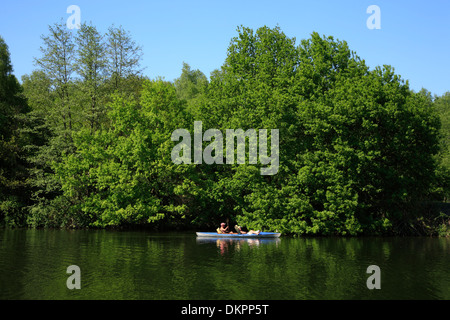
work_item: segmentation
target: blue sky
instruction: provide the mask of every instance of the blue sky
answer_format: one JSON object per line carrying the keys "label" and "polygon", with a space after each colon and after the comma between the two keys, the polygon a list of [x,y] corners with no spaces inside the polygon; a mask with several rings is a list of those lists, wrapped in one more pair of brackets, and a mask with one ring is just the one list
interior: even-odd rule
{"label": "blue sky", "polygon": [[[392,65],[405,80],[409,80],[411,89],[418,91],[423,87],[438,95],[450,90],[450,0],[415,1],[395,0],[340,0],[295,1],[279,0],[275,1],[257,0],[204,1],[98,0],[3,0],[0,13],[0,34],[9,46],[15,75],[20,79],[23,74],[31,73],[35,68],[33,61],[35,57],[40,57],[41,35],[48,34],[48,26],[71,16],[66,11],[69,5],[78,5],[81,10],[81,21],[91,22],[103,33],[113,24],[130,31],[135,41],[142,46],[144,55],[142,65],[146,68],[144,73],[151,78],[163,77],[170,82],[180,75],[183,61],[189,63],[193,69],[199,69],[208,76],[223,64],[231,38],[237,35],[236,28],[241,25],[255,29],[262,26],[274,27],[278,25],[287,36],[296,38],[298,42],[309,37],[313,31],[347,41],[349,45],[372,69],[376,66],[386,64]],[[371,14],[365,13],[369,5],[378,5],[381,11],[381,29],[367,29],[366,22]]]}

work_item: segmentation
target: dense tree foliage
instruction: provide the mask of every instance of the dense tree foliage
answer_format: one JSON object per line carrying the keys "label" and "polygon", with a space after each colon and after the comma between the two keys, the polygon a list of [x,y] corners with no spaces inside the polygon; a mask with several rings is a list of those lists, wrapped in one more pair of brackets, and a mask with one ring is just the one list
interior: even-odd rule
{"label": "dense tree foliage", "polygon": [[29,190],[27,182],[27,170],[26,151],[23,147],[27,142],[27,137],[20,131],[26,122],[25,115],[29,110],[22,92],[22,88],[13,73],[13,68],[11,64],[9,50],[7,45],[2,37],[0,37],[0,223],[5,223],[14,226],[21,226],[25,221],[25,214],[24,209],[29,203]]}
{"label": "dense tree foliage", "polygon": [[303,40],[298,47],[278,29],[260,28],[256,33],[244,27],[230,45],[227,59],[222,69],[211,80],[209,93],[211,98],[202,114],[210,117],[204,121],[211,127],[228,128],[280,128],[280,173],[273,177],[265,178],[255,176],[255,171],[237,168],[228,185],[243,187],[230,195],[238,221],[253,228],[274,228],[286,232],[314,234],[357,234],[363,232],[380,232],[388,230],[407,213],[410,203],[422,199],[423,191],[428,189],[433,175],[434,164],[432,155],[437,152],[437,119],[421,95],[412,93],[404,82],[387,66],[370,71],[363,61],[350,51],[346,43],[312,33],[311,39]]}
{"label": "dense tree foliage", "polygon": [[436,178],[437,180],[435,184],[436,187],[434,191],[437,193],[437,200],[450,201],[450,92],[448,92],[443,95],[434,99],[434,106],[441,120],[440,141],[440,150],[437,156],[437,162],[438,162]]}
{"label": "dense tree foliage", "polygon": [[[221,221],[236,222],[248,228],[280,231],[284,233],[315,235],[347,235],[413,232],[417,221],[424,221],[419,205],[430,200],[448,200],[449,162],[448,94],[434,98],[426,91],[414,93],[390,65],[371,69],[342,41],[314,33],[297,45],[295,38],[289,38],[278,28],[262,27],[255,31],[241,26],[230,43],[224,64],[207,78],[200,70],[193,70],[184,62],[180,77],[173,82],[143,79],[139,64],[141,49],[123,29],[111,27],[106,35],[101,35],[94,26],[83,24],[75,36],[60,23],[49,28],[49,35],[43,37],[42,57],[36,60],[40,69],[23,78],[23,86],[31,111],[27,112],[21,133],[27,137],[22,149],[27,150],[29,202],[25,208],[26,218],[22,223],[34,226],[80,227],[134,226],[139,225],[213,228]],[[245,164],[205,164],[175,164],[170,157],[176,142],[172,141],[172,132],[185,128],[195,138],[194,121],[201,121],[202,133],[211,128],[223,133],[230,129],[254,130],[261,135],[267,129],[269,150],[276,137],[270,134],[272,128],[279,130],[279,167],[276,174],[262,175],[263,161],[251,162],[247,152]],[[201,150],[218,144],[216,135],[215,140],[201,139]],[[4,212],[6,194],[2,188],[2,219],[9,224]],[[21,103],[7,102],[8,109]],[[236,156],[223,151],[224,158]],[[5,135],[1,143],[12,140]],[[9,115],[2,113],[1,122]],[[4,152],[2,160],[10,157]]]}

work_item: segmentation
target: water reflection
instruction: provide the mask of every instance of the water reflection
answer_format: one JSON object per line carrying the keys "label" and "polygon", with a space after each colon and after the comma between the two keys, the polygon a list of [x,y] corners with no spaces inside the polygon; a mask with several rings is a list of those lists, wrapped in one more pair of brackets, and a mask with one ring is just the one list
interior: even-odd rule
{"label": "water reflection", "polygon": [[222,255],[235,251],[240,251],[243,247],[256,248],[262,245],[277,245],[281,242],[280,238],[233,238],[207,237],[203,238],[199,236],[196,241],[198,245],[199,244],[215,244],[219,250]]}
{"label": "water reflection", "polygon": [[[450,299],[450,238],[288,238],[260,239],[198,238],[192,233],[163,234],[139,232],[74,231],[24,230],[10,231],[0,230],[0,299],[225,299],[248,300],[291,299]],[[78,265],[81,269],[81,291],[68,290],[66,286],[67,275],[66,270],[69,265]],[[365,284],[369,275],[365,272],[369,265],[378,265],[381,270],[381,290],[369,290]]]}

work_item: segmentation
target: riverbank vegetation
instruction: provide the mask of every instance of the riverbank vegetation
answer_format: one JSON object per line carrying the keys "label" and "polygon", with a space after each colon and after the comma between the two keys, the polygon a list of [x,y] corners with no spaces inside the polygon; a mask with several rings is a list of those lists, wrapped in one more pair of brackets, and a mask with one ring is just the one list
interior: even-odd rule
{"label": "riverbank vegetation", "polygon": [[[287,36],[278,28],[262,27],[255,31],[245,27],[238,27],[236,37],[231,40],[224,63],[208,77],[184,63],[179,77],[174,82],[143,77],[141,65],[142,50],[122,27],[112,27],[103,35],[94,26],[85,24],[77,31],[68,30],[64,24],[54,24],[42,38],[41,56],[36,58],[37,70],[23,77],[21,85],[13,74],[6,43],[0,38],[0,222],[9,227],[96,228],[145,226],[159,228],[214,228],[222,221],[235,222],[250,229],[278,230],[284,233],[302,235],[368,235],[381,234],[446,236],[450,234],[449,202],[450,194],[450,92],[438,97],[424,89],[417,93],[388,65],[371,68],[343,41],[313,32],[310,37],[299,42]],[[276,175],[260,175],[261,164],[173,164],[170,154],[176,143],[171,140],[173,130],[184,128],[193,133],[194,121],[202,121],[204,129],[279,129],[279,169]]]}

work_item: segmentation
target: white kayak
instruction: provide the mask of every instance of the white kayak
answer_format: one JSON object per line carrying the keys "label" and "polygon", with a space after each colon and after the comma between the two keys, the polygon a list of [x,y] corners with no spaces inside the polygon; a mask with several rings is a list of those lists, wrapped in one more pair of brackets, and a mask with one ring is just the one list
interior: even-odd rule
{"label": "white kayak", "polygon": [[216,232],[196,232],[197,237],[210,238],[276,238],[280,237],[281,233],[269,232],[261,232],[258,234],[220,234]]}

